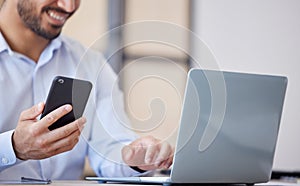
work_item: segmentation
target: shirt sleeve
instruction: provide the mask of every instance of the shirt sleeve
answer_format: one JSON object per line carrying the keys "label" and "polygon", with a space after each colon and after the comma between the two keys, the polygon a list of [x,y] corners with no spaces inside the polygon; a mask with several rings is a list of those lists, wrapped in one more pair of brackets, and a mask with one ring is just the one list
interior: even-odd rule
{"label": "shirt sleeve", "polygon": [[13,132],[14,132],[12,129],[11,131],[5,132],[0,134],[0,168],[0,172],[2,171],[8,167],[15,164],[17,160],[17,159],[14,152],[12,144],[12,140],[11,140]]}
{"label": "shirt sleeve", "polygon": [[89,146],[88,154],[91,165],[97,175],[107,177],[137,176],[150,173],[148,171],[143,173],[138,172],[123,162],[121,154],[122,148],[134,140],[138,137],[133,131],[125,110],[123,93],[118,86],[118,78],[108,63],[101,67],[101,71],[98,75],[97,82],[94,82],[94,92],[95,116],[92,122],[91,138],[88,140]]}

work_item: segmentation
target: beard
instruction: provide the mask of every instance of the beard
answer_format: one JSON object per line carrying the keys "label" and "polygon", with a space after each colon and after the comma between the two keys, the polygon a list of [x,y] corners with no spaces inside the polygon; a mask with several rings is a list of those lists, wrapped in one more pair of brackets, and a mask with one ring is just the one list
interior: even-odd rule
{"label": "beard", "polygon": [[[52,40],[59,36],[61,32],[62,26],[60,26],[50,25],[51,29],[51,30],[55,30],[55,32],[51,32],[50,30],[46,30],[46,29],[42,27],[42,20],[39,16],[34,14],[34,13],[36,10],[36,6],[30,1],[32,0],[20,0],[19,2],[18,0],[17,8],[19,15],[21,19],[27,28],[28,28],[36,34],[48,40]],[[45,8],[41,11],[43,12],[48,12],[46,11],[50,8]]]}

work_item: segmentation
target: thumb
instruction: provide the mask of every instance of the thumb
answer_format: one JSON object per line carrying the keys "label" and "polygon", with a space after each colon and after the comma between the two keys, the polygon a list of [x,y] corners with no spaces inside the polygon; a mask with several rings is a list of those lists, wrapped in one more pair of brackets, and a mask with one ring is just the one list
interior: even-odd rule
{"label": "thumb", "polygon": [[40,104],[35,105],[32,107],[22,112],[20,118],[21,122],[23,120],[27,120],[36,119],[36,117],[40,115],[42,112],[44,108],[44,103],[42,102],[38,103]]}

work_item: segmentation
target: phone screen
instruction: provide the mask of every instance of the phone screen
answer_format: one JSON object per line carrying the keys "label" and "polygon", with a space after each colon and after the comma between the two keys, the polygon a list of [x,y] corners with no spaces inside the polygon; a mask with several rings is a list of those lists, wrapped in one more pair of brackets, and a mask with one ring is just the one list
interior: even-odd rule
{"label": "phone screen", "polygon": [[41,116],[41,119],[52,111],[63,105],[68,104],[72,105],[73,109],[72,111],[65,115],[50,126],[49,125],[49,130],[53,130],[57,128],[61,127],[74,121],[82,116],[90,94],[92,87],[92,83],[88,81],[66,77],[60,76],[56,76],[53,81],[46,101],[44,110]]}

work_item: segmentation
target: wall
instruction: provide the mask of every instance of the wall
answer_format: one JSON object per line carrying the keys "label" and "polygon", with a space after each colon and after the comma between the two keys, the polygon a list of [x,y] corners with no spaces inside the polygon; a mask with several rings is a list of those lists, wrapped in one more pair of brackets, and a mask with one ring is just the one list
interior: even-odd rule
{"label": "wall", "polygon": [[[183,95],[188,65],[186,56],[177,47],[181,46],[170,47],[162,42],[152,42],[148,40],[141,40],[140,44],[135,43],[131,43],[130,46],[124,46],[126,61],[117,61],[125,66],[120,71],[118,75],[124,91],[125,102],[129,117],[132,122],[133,130],[140,135],[153,135],[174,145],[176,140]],[[185,0],[166,0],[162,2],[158,0],[127,0],[125,6],[124,27],[128,28],[125,24],[131,24],[135,22],[142,22],[152,20],[168,22],[170,24],[175,24],[179,27],[189,27],[188,13],[189,3]],[[82,4],[79,10],[69,22],[64,29],[64,33],[81,41],[88,47],[100,35],[103,28],[103,23],[108,21],[103,12],[106,12],[104,0],[93,0],[91,1],[81,1]],[[157,24],[154,33],[149,34],[150,30],[133,30],[123,29],[124,43],[131,42],[127,41],[141,35],[147,35],[143,38],[149,39],[148,35],[159,33],[162,36],[167,35],[175,40],[179,40],[179,43],[187,48],[188,42],[187,35],[177,32],[174,34],[167,30],[160,28],[161,24]],[[168,9],[171,3],[173,9]],[[103,49],[107,43],[102,43]]]}
{"label": "wall", "polygon": [[81,1],[80,7],[76,13],[70,18],[63,29],[63,33],[69,36],[78,40],[86,46],[90,46],[96,48],[100,50],[104,50],[107,43],[102,41],[101,43],[97,42],[101,37],[107,30],[107,8],[108,0],[90,0],[88,1]]}
{"label": "wall", "polygon": [[124,21],[126,28],[123,33],[125,43],[124,52],[125,59],[122,71],[122,81],[125,98],[126,109],[131,120],[133,129],[138,135],[152,135],[162,140],[165,140],[175,145],[181,110],[188,66],[187,62],[188,60],[182,48],[188,48],[188,34],[181,31],[189,27],[189,1],[183,0],[126,0]]}
{"label": "wall", "polygon": [[[205,41],[211,49],[218,60],[219,68],[225,70],[267,74],[282,75],[287,76],[289,80],[279,136],[275,157],[274,170],[295,171],[300,171],[300,150],[299,146],[300,136],[300,127],[299,123],[300,119],[300,114],[298,113],[300,109],[299,99],[300,91],[300,75],[299,71],[300,67],[300,34],[300,23],[299,21],[300,13],[299,9],[300,5],[300,0],[228,0],[224,1],[212,0],[196,0],[194,3],[194,16],[193,23],[195,33]],[[194,48],[194,53],[201,52]],[[208,64],[207,68],[211,68]]]}

